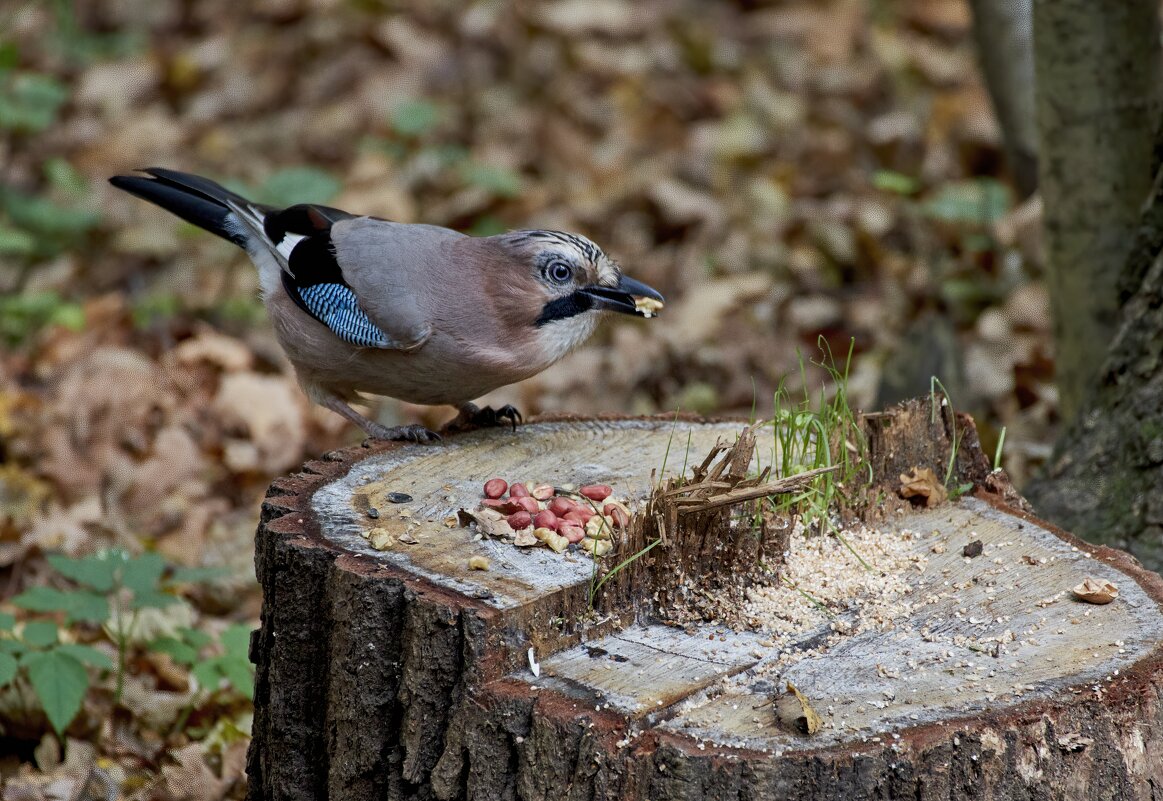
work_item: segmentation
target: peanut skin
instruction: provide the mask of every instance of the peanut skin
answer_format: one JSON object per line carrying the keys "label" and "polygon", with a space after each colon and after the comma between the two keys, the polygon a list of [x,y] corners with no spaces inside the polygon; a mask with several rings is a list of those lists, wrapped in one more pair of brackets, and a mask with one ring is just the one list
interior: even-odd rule
{"label": "peanut skin", "polygon": [[579,489],[579,493],[585,497],[595,501],[602,501],[609,497],[612,493],[612,489],[609,485],[596,484],[583,486]]}

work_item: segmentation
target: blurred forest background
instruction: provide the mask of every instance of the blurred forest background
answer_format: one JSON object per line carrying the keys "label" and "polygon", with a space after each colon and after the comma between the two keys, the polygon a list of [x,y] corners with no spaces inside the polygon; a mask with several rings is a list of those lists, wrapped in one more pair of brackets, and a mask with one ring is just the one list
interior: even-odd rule
{"label": "blurred forest background", "polygon": [[[61,582],[43,552],[79,557],[104,547],[160,553],[169,564],[223,570],[183,588],[183,603],[156,610],[154,638],[196,629],[216,638],[258,616],[251,543],[261,498],[272,477],[363,436],[337,416],[307,404],[275,342],[257,296],[257,276],[241,251],[107,185],[108,176],[147,165],[205,174],[258,200],[275,203],[313,201],[405,222],[430,222],[481,235],[528,226],[584,232],[669,300],[658,321],[610,320],[591,343],[540,376],[485,398],[525,411],[766,414],[777,385],[820,393],[820,342],[842,366],[852,345],[848,394],[864,410],[929,390],[929,376],[939,375],[958,408],[974,413],[989,454],[1006,428],[1002,462],[1020,487],[1049,456],[1059,419],[1051,325],[1043,272],[1039,202],[1024,199],[1006,170],[1002,138],[977,62],[966,0],[789,0],[775,4],[689,0],[564,0],[497,2],[341,0],[0,0],[0,574],[6,594]],[[134,650],[115,715],[109,693],[89,692],[66,755],[10,726],[0,744],[0,771],[35,788],[95,769],[145,798],[238,795],[249,706],[232,683],[194,699],[182,654]],[[383,401],[379,420],[439,425],[454,413]],[[10,691],[0,702],[9,718],[21,707]],[[201,795],[180,796],[174,787],[200,781]]]}

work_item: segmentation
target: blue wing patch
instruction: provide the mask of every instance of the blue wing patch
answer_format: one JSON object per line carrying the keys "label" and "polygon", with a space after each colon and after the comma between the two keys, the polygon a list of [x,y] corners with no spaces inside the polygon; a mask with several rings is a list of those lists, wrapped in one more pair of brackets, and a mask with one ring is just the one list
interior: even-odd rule
{"label": "blue wing patch", "polygon": [[345,341],[360,347],[390,348],[392,344],[388,337],[376,327],[359,306],[355,295],[350,287],[336,283],[322,283],[298,288],[298,292],[308,312],[323,323],[338,336]]}

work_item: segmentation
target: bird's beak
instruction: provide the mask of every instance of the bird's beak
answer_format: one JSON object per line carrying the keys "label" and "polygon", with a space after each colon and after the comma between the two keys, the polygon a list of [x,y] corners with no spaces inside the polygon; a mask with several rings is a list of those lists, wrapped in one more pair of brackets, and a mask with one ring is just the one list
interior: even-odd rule
{"label": "bird's beak", "polygon": [[594,285],[580,289],[579,293],[586,295],[592,299],[594,309],[615,311],[620,313],[633,314],[648,318],[655,316],[663,308],[664,300],[663,296],[651,287],[628,277],[622,275],[617,286],[613,287]]}

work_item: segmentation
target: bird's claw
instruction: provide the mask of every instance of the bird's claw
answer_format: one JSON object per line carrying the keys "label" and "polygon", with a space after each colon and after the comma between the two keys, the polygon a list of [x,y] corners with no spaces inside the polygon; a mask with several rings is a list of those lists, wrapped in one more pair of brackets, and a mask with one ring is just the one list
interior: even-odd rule
{"label": "bird's claw", "polygon": [[523,422],[523,416],[519,410],[511,404],[507,404],[497,409],[490,407],[480,408],[470,403],[461,407],[458,416],[445,427],[443,431],[466,431],[475,428],[486,428],[502,426],[508,423],[515,432],[518,423]]}
{"label": "bird's claw", "polygon": [[507,419],[511,424],[513,432],[515,431],[518,424],[523,422],[523,417],[519,410],[510,404],[506,404],[495,411],[490,407],[481,410],[482,413],[492,413],[492,426],[500,425]]}
{"label": "bird's claw", "polygon": [[390,427],[375,424],[366,429],[370,441],[381,440],[410,442],[423,444],[442,440],[441,435],[418,424]]}

